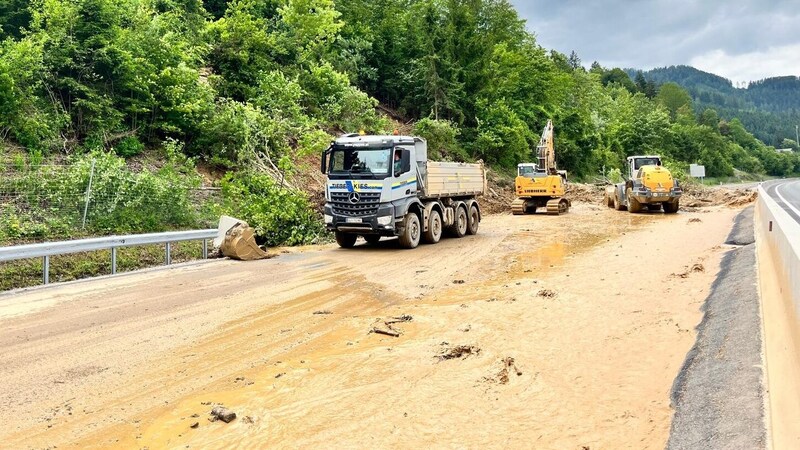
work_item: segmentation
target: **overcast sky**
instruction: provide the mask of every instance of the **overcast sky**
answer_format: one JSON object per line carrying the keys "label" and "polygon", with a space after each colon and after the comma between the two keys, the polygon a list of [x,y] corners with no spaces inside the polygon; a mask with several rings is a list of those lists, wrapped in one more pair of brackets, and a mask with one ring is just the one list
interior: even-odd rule
{"label": "overcast sky", "polygon": [[800,75],[800,0],[711,0],[699,1],[677,0],[567,0],[556,1],[534,0],[511,0],[536,36],[539,44],[548,49],[555,49],[568,55],[574,49],[587,67],[595,59],[605,67],[631,67],[644,69],[684,64],[725,77],[735,82],[751,81],[773,76]]}

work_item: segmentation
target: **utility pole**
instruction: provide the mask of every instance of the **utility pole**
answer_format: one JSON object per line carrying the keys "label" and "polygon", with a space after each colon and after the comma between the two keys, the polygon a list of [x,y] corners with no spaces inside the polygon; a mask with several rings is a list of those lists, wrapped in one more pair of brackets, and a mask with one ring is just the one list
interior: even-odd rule
{"label": "utility pole", "polygon": [[800,127],[799,125],[796,125],[796,144],[800,150],[800,132],[798,132],[798,130]]}

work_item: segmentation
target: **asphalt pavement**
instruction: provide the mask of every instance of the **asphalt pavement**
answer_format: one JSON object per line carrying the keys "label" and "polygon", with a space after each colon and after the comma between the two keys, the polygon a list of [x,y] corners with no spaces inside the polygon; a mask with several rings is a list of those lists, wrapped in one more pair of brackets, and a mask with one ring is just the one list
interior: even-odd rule
{"label": "asphalt pavement", "polygon": [[787,212],[793,218],[800,223],[800,179],[787,179],[785,180],[777,180],[763,183],[763,186],[769,196],[777,202],[779,206]]}
{"label": "asphalt pavement", "polygon": [[726,243],[737,246],[723,258],[720,273],[703,307],[704,317],[697,329],[697,341],[685,360],[684,365],[674,383],[671,398],[675,411],[667,449],[763,449],[766,445],[766,431],[764,405],[761,315],[757,284],[752,206],[738,216]]}

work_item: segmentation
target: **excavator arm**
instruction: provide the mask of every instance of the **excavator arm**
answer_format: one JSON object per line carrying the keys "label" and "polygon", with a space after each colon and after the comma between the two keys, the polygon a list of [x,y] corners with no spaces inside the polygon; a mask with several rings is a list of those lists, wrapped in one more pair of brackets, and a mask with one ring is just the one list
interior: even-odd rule
{"label": "excavator arm", "polygon": [[540,139],[539,145],[537,147],[538,167],[544,170],[546,174],[557,175],[557,170],[555,158],[554,141],[554,129],[552,120],[548,120]]}

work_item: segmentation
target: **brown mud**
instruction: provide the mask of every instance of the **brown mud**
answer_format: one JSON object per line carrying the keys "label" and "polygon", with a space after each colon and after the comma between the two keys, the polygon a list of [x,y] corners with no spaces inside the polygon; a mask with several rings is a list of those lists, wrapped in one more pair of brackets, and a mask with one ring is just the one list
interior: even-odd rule
{"label": "brown mud", "polygon": [[[697,212],[633,214],[580,203],[565,216],[488,216],[477,235],[403,252],[394,240],[344,251],[333,246],[297,250],[270,260],[247,263],[220,261],[71,284],[0,297],[0,375],[4,378],[0,406],[6,413],[0,439],[9,448],[198,448],[351,447],[608,448],[664,448],[670,424],[669,389],[694,339],[701,306],[716,275],[736,209],[707,207],[701,222],[687,223]],[[213,409],[222,406],[237,416],[229,422],[208,420]],[[369,332],[375,328],[398,331],[397,336]]]}

